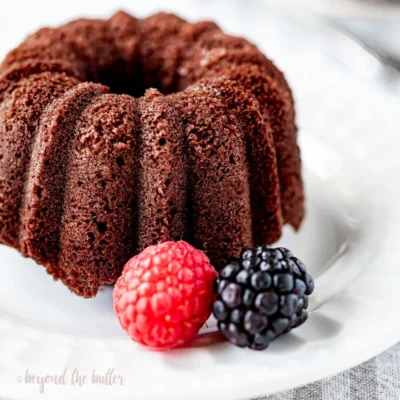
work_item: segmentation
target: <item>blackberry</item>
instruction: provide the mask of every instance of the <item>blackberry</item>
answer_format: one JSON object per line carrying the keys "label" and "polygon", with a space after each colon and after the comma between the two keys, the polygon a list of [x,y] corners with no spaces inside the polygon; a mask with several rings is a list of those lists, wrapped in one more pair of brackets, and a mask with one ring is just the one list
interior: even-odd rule
{"label": "blackberry", "polygon": [[217,298],[213,306],[213,313],[218,322],[218,328],[229,341],[240,347],[248,347],[255,350],[264,350],[277,337],[301,325],[306,321],[308,316],[307,309],[309,301],[308,297],[314,291],[314,282],[301,261],[294,257],[290,251],[284,248],[273,248],[269,246],[264,246],[254,249],[248,249],[243,251],[239,259],[232,261],[222,269],[216,285]]}

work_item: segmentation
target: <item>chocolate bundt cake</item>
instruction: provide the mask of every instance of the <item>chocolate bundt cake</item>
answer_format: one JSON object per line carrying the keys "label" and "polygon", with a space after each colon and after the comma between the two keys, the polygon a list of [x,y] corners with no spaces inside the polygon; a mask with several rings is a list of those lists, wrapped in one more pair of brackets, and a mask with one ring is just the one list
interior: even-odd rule
{"label": "chocolate bundt cake", "polygon": [[80,19],[57,28],[44,28],[29,36],[22,44],[7,55],[0,67],[0,242],[13,247],[43,266],[57,279],[61,279],[73,292],[85,297],[95,296],[101,284],[114,284],[126,261],[149,245],[169,240],[183,239],[206,252],[217,269],[245,248],[279,240],[284,222],[298,229],[304,216],[304,199],[292,93],[283,75],[255,46],[244,39],[225,34],[212,22],[189,23],[174,15],[162,13],[139,20],[121,11],[107,20]]}

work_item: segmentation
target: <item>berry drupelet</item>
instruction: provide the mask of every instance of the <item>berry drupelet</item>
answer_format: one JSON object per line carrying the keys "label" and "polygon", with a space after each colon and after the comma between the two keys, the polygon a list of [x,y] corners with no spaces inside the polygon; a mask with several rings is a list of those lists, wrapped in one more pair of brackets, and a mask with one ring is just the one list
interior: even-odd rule
{"label": "berry drupelet", "polygon": [[308,296],[314,291],[314,282],[312,278],[307,272],[304,264],[285,248],[273,248],[269,246],[263,246],[258,248],[245,250],[238,260],[234,260],[223,268],[216,283],[217,299],[213,305],[213,313],[218,321],[218,328],[232,343],[240,347],[248,347],[255,350],[264,350],[277,337],[303,324],[307,318]]}

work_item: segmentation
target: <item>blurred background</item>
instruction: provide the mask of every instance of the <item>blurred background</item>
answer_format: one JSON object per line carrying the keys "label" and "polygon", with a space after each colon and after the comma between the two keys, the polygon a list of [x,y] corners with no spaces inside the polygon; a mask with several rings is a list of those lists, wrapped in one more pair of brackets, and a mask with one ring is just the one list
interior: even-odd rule
{"label": "blurred background", "polygon": [[[312,24],[310,14],[319,20],[318,33],[314,38],[323,37],[325,41],[333,46],[336,54],[341,53],[356,68],[358,63],[358,75],[368,74],[372,78],[388,79],[390,89],[400,93],[400,85],[395,81],[400,70],[400,0],[205,0],[133,1],[111,0],[71,0],[64,2],[57,2],[45,0],[14,0],[1,3],[2,21],[0,28],[0,57],[21,42],[26,35],[41,26],[57,24],[75,17],[85,16],[92,17],[104,17],[121,8],[140,14],[142,9],[144,15],[160,10],[168,10],[175,11],[188,3],[193,4],[194,15],[198,13],[198,18],[216,19],[224,26],[224,20],[231,20],[225,27],[238,34],[240,25],[246,26],[243,35],[251,37],[251,23],[255,14],[265,10],[259,4],[268,7],[279,8],[283,14],[290,14],[295,20],[296,25],[300,20],[306,25]],[[373,66],[373,60],[366,61],[366,55],[358,57],[361,53],[336,34],[330,34],[325,25],[331,25],[360,44],[384,64],[384,68]]]}
{"label": "blurred background", "polygon": [[[388,67],[380,73],[388,75],[389,82],[393,83],[390,78],[396,79],[397,75],[400,71],[400,0],[297,0],[296,2],[303,7],[310,10],[320,16],[326,21],[337,28],[341,30],[357,41]],[[393,89],[398,90],[398,85]]]}

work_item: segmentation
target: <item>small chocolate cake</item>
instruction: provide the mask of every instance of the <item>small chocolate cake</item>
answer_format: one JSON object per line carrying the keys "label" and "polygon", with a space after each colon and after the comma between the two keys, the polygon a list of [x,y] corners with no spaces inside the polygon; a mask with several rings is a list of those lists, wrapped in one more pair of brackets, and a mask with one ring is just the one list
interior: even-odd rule
{"label": "small chocolate cake", "polygon": [[108,20],[81,19],[57,28],[44,28],[29,36],[22,44],[7,55],[0,67],[0,242],[13,247],[42,265],[57,279],[61,279],[73,292],[85,297],[95,296],[101,284],[114,284],[127,260],[150,245],[170,240],[185,240],[207,253],[217,270],[231,258],[238,256],[243,248],[278,241],[285,222],[298,229],[304,216],[304,199],[293,97],[283,74],[255,46],[244,39],[225,34],[212,22],[189,23],[175,15],[160,13],[141,20],[120,11]]}

